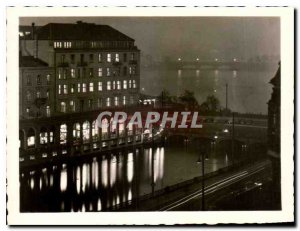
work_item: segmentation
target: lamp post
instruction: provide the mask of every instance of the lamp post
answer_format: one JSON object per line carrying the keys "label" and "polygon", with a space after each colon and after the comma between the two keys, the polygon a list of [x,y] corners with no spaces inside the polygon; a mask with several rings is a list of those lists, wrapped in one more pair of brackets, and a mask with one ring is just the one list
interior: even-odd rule
{"label": "lamp post", "polygon": [[201,188],[202,194],[202,201],[201,199],[202,205],[201,204],[202,211],[205,211],[205,186],[204,173],[205,175],[204,166],[204,161],[205,161],[204,157],[204,153],[202,150],[201,154],[201,158],[199,157],[198,161],[197,159],[197,164],[201,164],[199,163],[203,164],[201,165],[202,175],[202,190]]}

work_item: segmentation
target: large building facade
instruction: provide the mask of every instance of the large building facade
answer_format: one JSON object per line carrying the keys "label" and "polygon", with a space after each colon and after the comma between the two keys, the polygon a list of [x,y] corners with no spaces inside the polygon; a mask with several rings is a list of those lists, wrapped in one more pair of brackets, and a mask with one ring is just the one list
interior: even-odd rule
{"label": "large building facade", "polygon": [[[20,162],[66,154],[78,154],[95,150],[99,151],[103,148],[138,142],[142,141],[141,132],[132,126],[125,130],[125,125],[110,126],[105,130],[99,129],[96,123],[96,119],[100,111],[130,108],[137,106],[139,97],[140,75],[140,51],[135,45],[133,39],[107,25],[98,25],[79,21],[74,24],[64,24],[50,23],[44,26],[36,27],[34,23],[30,26],[20,26],[19,36],[20,58],[20,113]],[[103,123],[112,124],[106,118]]]}

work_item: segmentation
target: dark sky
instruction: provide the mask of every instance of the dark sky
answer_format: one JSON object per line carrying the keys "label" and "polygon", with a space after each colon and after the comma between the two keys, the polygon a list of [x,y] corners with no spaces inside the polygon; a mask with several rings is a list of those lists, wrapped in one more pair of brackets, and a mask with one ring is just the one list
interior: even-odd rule
{"label": "dark sky", "polygon": [[173,58],[181,57],[182,59],[209,58],[217,57],[221,59],[231,59],[234,57],[247,59],[259,55],[280,55],[280,19],[272,17],[251,17],[184,17],[86,17],[82,18],[66,17],[65,18],[57,17],[31,18],[27,17],[20,20],[20,25],[30,25],[33,21],[37,25],[43,25],[52,22],[61,22],[74,23],[79,20],[86,22],[93,22],[97,24],[107,24],[134,38],[143,55],[152,55],[154,59],[160,59],[169,56]]}

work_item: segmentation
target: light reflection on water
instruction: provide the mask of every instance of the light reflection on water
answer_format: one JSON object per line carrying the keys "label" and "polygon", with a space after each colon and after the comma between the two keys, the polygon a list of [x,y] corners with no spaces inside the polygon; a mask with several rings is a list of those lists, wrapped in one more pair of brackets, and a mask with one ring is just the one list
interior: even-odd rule
{"label": "light reflection on water", "polygon": [[[29,190],[22,191],[25,198],[30,201],[32,200],[36,201],[35,208],[30,207],[31,210],[38,211],[47,211],[47,206],[51,207],[53,211],[105,211],[110,210],[111,206],[116,206],[125,205],[138,196],[149,194],[154,190],[158,190],[195,177],[200,175],[199,166],[195,163],[199,156],[199,151],[191,148],[198,145],[193,146],[189,141],[190,148],[186,149],[183,144],[184,140],[175,142],[179,147],[168,146],[168,143],[163,147],[142,148],[125,152],[119,152],[112,154],[108,154],[93,158],[87,158],[79,163],[71,163],[59,165],[54,168],[51,165],[46,168],[29,172],[24,171],[19,173],[24,175],[20,183],[22,189],[27,187]],[[230,162],[229,158],[227,154],[220,155],[213,149],[211,149],[211,143],[207,142],[207,150],[211,150],[209,155],[206,161],[205,172],[215,171],[222,167],[226,167]]]}

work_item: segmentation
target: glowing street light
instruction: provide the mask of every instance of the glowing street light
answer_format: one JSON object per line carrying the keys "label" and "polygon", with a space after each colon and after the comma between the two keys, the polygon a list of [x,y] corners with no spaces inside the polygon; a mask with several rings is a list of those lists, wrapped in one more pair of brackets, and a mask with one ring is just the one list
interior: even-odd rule
{"label": "glowing street light", "polygon": [[238,60],[235,58],[233,58],[233,61],[236,62]]}
{"label": "glowing street light", "polygon": [[199,58],[195,59],[198,61],[199,61]]}
{"label": "glowing street light", "polygon": [[181,61],[181,58],[178,58],[178,61]]}
{"label": "glowing street light", "polygon": [[218,60],[218,58],[215,58],[216,63]]}

